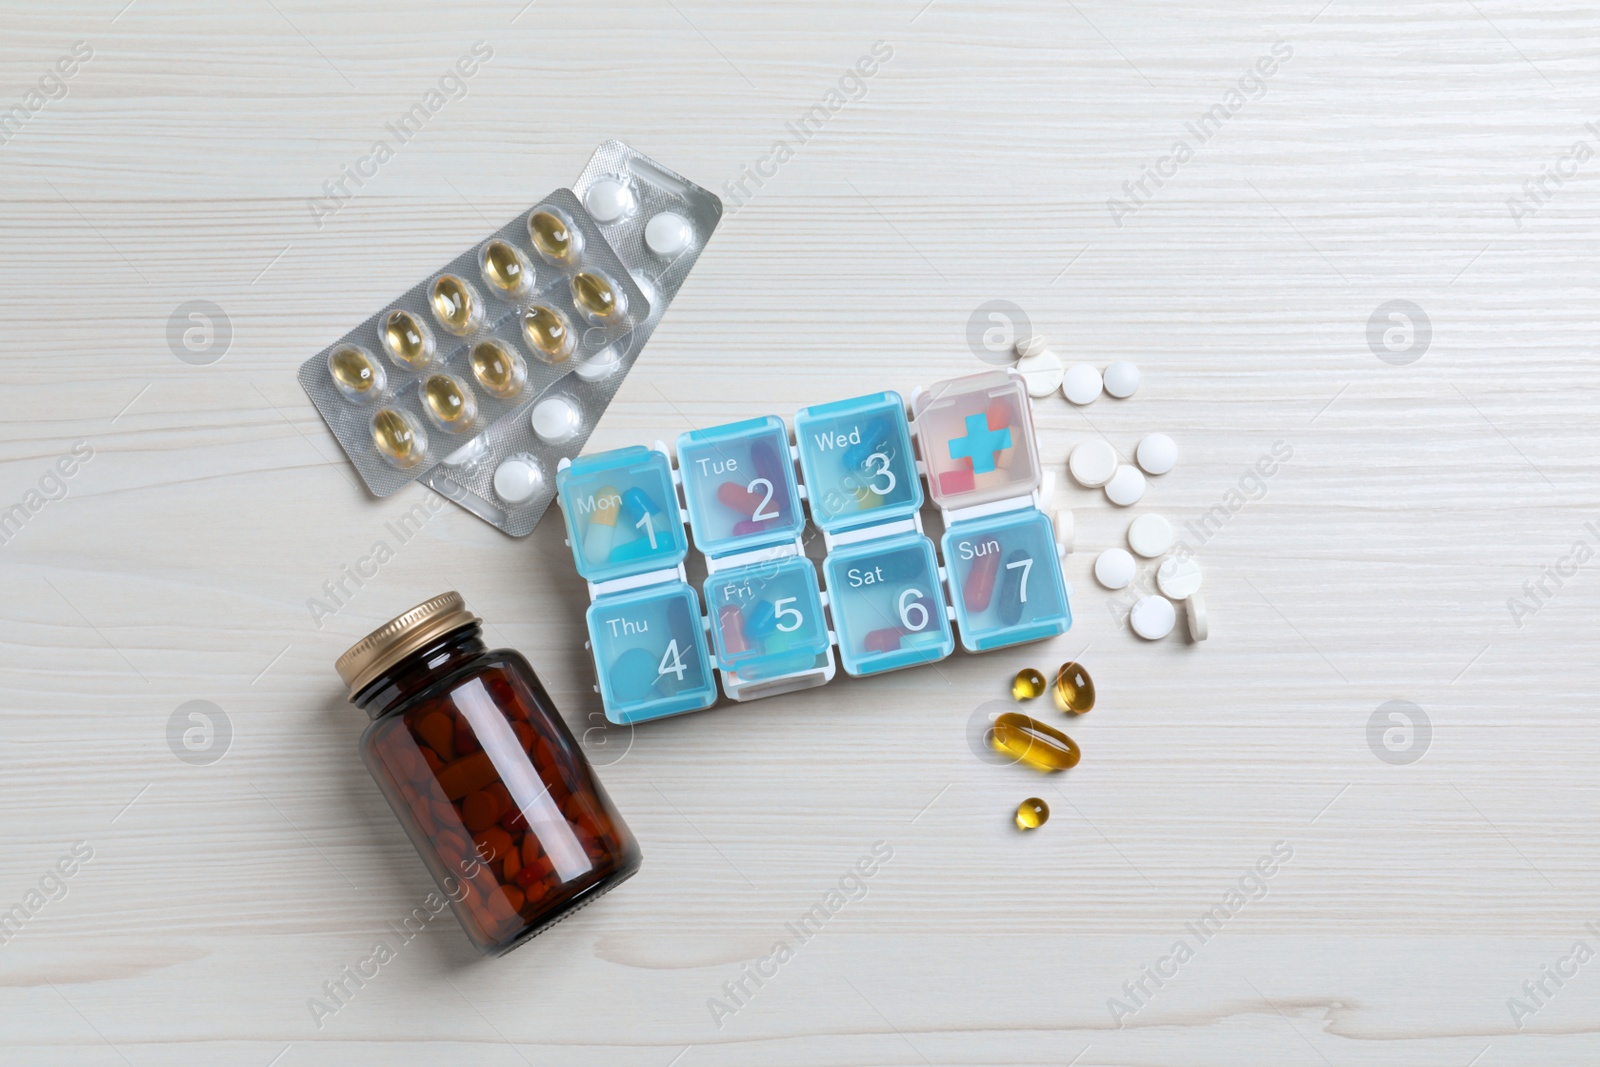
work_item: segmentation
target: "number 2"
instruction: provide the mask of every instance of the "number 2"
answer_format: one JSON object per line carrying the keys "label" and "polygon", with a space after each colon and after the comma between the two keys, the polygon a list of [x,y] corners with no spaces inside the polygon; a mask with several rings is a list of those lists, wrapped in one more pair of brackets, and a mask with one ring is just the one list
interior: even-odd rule
{"label": "number 2", "polygon": [[765,521],[779,518],[777,511],[767,511],[774,494],[774,488],[772,482],[765,478],[756,478],[747,485],[746,492],[755,493],[758,486],[764,487],[765,495],[750,517],[752,521]]}

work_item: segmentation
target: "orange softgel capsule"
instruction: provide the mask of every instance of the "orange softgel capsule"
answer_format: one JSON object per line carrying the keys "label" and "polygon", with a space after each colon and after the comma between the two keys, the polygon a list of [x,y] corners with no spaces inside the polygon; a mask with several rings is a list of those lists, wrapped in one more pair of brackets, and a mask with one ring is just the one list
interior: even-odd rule
{"label": "orange softgel capsule", "polygon": [[1076,714],[1086,713],[1094,707],[1096,695],[1094,684],[1088,672],[1077,662],[1069,661],[1058,669],[1053,689],[1054,701],[1061,711]]}
{"label": "orange softgel capsule", "polygon": [[1077,765],[1081,757],[1081,752],[1077,744],[1064,734],[1047,725],[1020,713],[1006,712],[997,717],[990,731],[989,738],[991,745],[998,751],[1041,771],[1054,772],[1069,769]]}
{"label": "orange softgel capsule", "polygon": [[1046,679],[1041,672],[1033,668],[1023,668],[1013,678],[1011,690],[1014,699],[1020,701],[1035,699],[1044,693],[1047,684]]}

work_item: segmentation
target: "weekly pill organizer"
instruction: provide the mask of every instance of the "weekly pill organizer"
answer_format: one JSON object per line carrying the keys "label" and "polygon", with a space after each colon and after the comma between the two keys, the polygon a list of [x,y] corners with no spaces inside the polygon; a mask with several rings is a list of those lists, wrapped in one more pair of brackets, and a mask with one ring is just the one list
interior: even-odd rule
{"label": "weekly pill organizer", "polygon": [[[809,407],[793,416],[793,445],[785,422],[771,415],[679,435],[674,449],[636,445],[562,462],[557,474],[557,495],[576,569],[588,582],[591,601],[585,621],[607,719],[624,725],[711,707],[719,691],[737,702],[823,685],[842,667],[850,675],[865,676],[940,661],[955,651],[984,652],[1059,635],[1072,623],[1054,527],[1039,506],[1042,477],[1029,397],[1021,377],[999,370],[941,382],[912,394],[911,418],[899,393],[886,392]],[[922,530],[923,481],[946,526],[937,546]],[[684,565],[692,539],[708,574],[699,591],[688,583]],[[820,568],[804,553],[808,514],[828,550]]]}

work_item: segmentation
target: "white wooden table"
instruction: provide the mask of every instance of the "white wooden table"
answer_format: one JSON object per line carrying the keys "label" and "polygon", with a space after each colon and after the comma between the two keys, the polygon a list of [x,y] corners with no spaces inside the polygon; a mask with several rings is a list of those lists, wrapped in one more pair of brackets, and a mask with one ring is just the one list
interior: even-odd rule
{"label": "white wooden table", "polygon": [[[0,271],[6,293],[0,507],[24,506],[0,547],[0,793],[5,815],[0,914],[22,908],[0,947],[0,1059],[7,1064],[1105,1064],[1554,1065],[1600,1058],[1600,995],[1594,627],[1600,596],[1596,335],[1597,15],[1591,5],[1347,0],[1180,4],[886,2],[387,5],[70,0],[0,12]],[[394,930],[431,884],[354,752],[365,716],[345,703],[331,661],[355,638],[404,607],[451,587],[534,663],[578,731],[601,721],[581,629],[585,595],[554,521],[516,542],[450,505],[319,628],[306,605],[428,491],[367,497],[293,378],[299,362],[519,209],[574,178],[595,143],[620,137],[729,198],[724,224],[590,444],[597,449],[983,369],[966,342],[969,316],[988,299],[1013,300],[1069,361],[1137,360],[1146,383],[1132,400],[1037,405],[1048,461],[1097,432],[1126,452],[1149,430],[1176,437],[1181,461],[1134,510],[1212,525],[1201,545],[1212,639],[1141,643],[1089,570],[1132,517],[1075,486],[1074,628],[1060,640],[610,733],[596,757],[647,858],[637,879],[510,957],[481,963],[447,916],[402,945]],[[1072,659],[1094,672],[1100,706],[1070,724],[1084,762],[1057,779],[982,762],[969,747],[970,725],[1019,667]],[[493,55],[348,199],[312,205],[480,40]],[[221,307],[229,335],[188,363],[168,343],[169,316],[195,299]],[[808,940],[789,930],[878,843],[893,856]],[[216,706],[209,761],[174,754],[192,700]],[[1013,831],[1011,809],[1035,794],[1055,811],[1038,833]],[[396,956],[362,987],[342,977],[383,938]],[[878,43],[872,77],[841,81]],[[1292,458],[1252,475],[1280,441]],[[1281,842],[1271,878],[1248,875]],[[803,143],[790,126],[823,105]]]}

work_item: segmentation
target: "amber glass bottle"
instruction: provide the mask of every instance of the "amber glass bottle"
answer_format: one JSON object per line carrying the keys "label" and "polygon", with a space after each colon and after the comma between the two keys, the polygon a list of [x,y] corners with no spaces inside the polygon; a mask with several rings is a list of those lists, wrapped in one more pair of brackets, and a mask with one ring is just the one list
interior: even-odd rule
{"label": "amber glass bottle", "polygon": [[484,954],[499,955],[529,939],[627,879],[640,868],[641,852],[531,667],[518,652],[485,648],[478,618],[469,612],[458,593],[449,592],[418,605],[369,634],[340,657],[336,666],[354,702],[373,720],[361,739],[362,757],[472,941]]}

